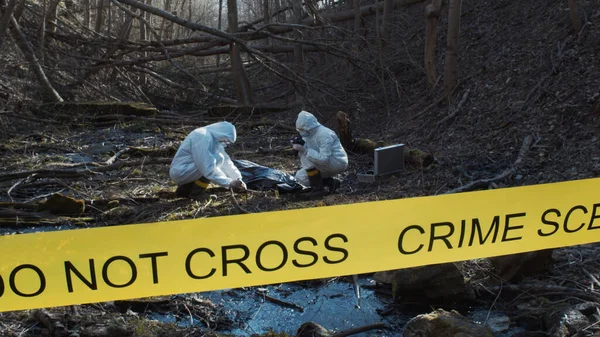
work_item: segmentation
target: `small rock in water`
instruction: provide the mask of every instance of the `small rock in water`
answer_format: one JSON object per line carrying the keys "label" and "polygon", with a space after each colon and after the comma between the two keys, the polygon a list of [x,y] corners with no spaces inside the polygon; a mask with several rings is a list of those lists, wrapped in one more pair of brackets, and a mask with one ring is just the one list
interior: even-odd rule
{"label": "small rock in water", "polygon": [[326,329],[322,326],[316,323],[312,322],[303,323],[297,331],[296,337],[329,337],[333,334]]}
{"label": "small rock in water", "polygon": [[440,309],[430,313],[419,315],[411,319],[407,324],[402,337],[463,337],[467,336],[488,337],[493,337],[494,334],[489,327],[477,324],[464,317],[455,311],[445,311]]}
{"label": "small rock in water", "polygon": [[491,317],[487,320],[486,325],[490,327],[490,329],[494,332],[502,332],[507,331],[510,327],[510,321],[509,317],[505,316],[494,316],[496,317]]}

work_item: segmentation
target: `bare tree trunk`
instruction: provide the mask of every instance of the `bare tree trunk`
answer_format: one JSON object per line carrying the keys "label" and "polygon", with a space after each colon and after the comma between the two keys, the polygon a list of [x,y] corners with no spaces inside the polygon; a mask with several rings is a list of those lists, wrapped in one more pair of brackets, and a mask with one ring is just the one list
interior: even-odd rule
{"label": "bare tree trunk", "polygon": [[460,27],[461,5],[461,0],[449,0],[448,34],[447,43],[447,51],[444,78],[444,86],[446,94],[449,94],[453,91],[457,84],[457,64],[459,43]]}
{"label": "bare tree trunk", "polygon": [[263,0],[263,18],[264,22],[266,25],[270,24],[271,14],[270,16],[269,5],[269,0]]}
{"label": "bare tree trunk", "polygon": [[285,11],[281,11],[282,7],[281,0],[275,0],[275,5],[277,13],[278,13],[276,17],[277,17],[277,22],[282,23],[286,22],[287,20]]}
{"label": "bare tree trunk", "polygon": [[[168,20],[164,18],[162,18],[159,33],[160,38],[161,36],[161,40],[164,36],[165,38],[167,37],[162,34],[165,32],[165,26]],[[165,0],[164,3],[164,9],[166,12],[170,12],[171,2],[171,0]],[[219,0],[221,1],[223,0]]]}
{"label": "bare tree trunk", "polygon": [[580,16],[579,15],[576,0],[568,0],[568,4],[570,9],[570,13],[571,19],[575,33],[576,34],[577,34],[581,31],[582,27],[582,20]]}
{"label": "bare tree trunk", "polygon": [[[181,25],[177,25],[175,28],[175,39],[177,39],[181,37],[181,32],[183,28]],[[184,18],[184,8],[186,0],[182,0],[181,4],[180,9],[177,13],[182,17],[180,18]]]}
{"label": "bare tree trunk", "polygon": [[[151,29],[153,28],[152,21],[152,17],[151,13],[147,12],[146,11],[145,16],[146,21],[150,27],[149,29]],[[147,33],[147,39],[148,41],[152,41],[153,39],[153,34]],[[152,0],[147,0],[147,4],[151,6],[152,6]]]}
{"label": "bare tree trunk", "polygon": [[91,12],[90,0],[82,0],[82,2],[84,13],[84,21],[83,23],[85,27],[89,29],[90,27],[90,10]]}
{"label": "bare tree trunk", "polygon": [[0,6],[5,7],[4,14],[0,18],[0,51],[4,41],[7,28],[9,27],[12,15],[16,7],[18,0],[9,0],[8,4],[6,4],[5,0],[0,0]]}
{"label": "bare tree trunk", "polygon": [[107,1],[105,5],[106,6],[107,14],[107,20],[106,25],[107,29],[106,32],[108,36],[111,36],[112,34],[113,19],[112,4],[110,0],[105,0]]}
{"label": "bare tree trunk", "polygon": [[[139,35],[140,41],[142,43],[148,40],[147,28],[144,22],[144,20],[140,19],[139,20],[139,29],[140,37]],[[140,73],[140,82],[142,85],[146,84],[146,74],[142,73],[141,75]],[[147,53],[148,52],[144,51],[139,54],[143,58],[147,56]],[[147,3],[151,0],[146,0],[146,4]],[[145,16],[142,12],[141,17]],[[147,14],[149,13],[144,13]]]}
{"label": "bare tree trunk", "polygon": [[[189,0],[188,3],[188,15],[187,19],[190,23],[192,20],[192,0]],[[186,30],[186,31],[185,37],[191,36],[190,35],[191,32],[188,30]]]}
{"label": "bare tree trunk", "polygon": [[381,26],[381,30],[380,34],[382,39],[388,40],[390,39],[392,22],[392,13],[394,6],[394,0],[384,0],[383,11],[383,17]]}
{"label": "bare tree trunk", "polygon": [[12,27],[11,31],[14,39],[27,60],[34,73],[38,79],[40,85],[46,97],[53,102],[63,102],[62,97],[55,90],[46,76],[43,69],[37,59],[32,47],[27,40],[25,35],[21,30],[19,25],[14,16],[10,16]]}
{"label": "bare tree trunk", "polygon": [[426,74],[430,88],[432,88],[435,84],[437,79],[436,56],[437,31],[443,0],[432,0],[432,3],[426,6],[425,11],[426,30],[425,47],[425,54],[424,58],[425,62],[425,68]]}
{"label": "bare tree trunk", "polygon": [[[295,70],[298,74],[303,72],[303,46],[300,44],[294,44],[294,58]],[[292,0],[293,12],[293,23],[298,24],[302,24],[302,5],[301,0]],[[302,39],[302,33],[298,30],[294,30],[294,37],[298,39]],[[296,94],[296,101],[300,101],[302,99],[302,95],[297,89]]]}
{"label": "bare tree trunk", "polygon": [[[346,0],[346,10],[349,11],[353,10],[354,2],[353,0]],[[349,21],[348,21],[346,25],[346,29],[349,31],[352,31],[353,29],[353,22]]]}
{"label": "bare tree trunk", "polygon": [[95,23],[95,32],[100,33],[103,24],[104,18],[104,5],[106,0],[97,0],[96,14]]}
{"label": "bare tree trunk", "polygon": [[354,2],[354,6],[353,10],[354,14],[354,32],[358,34],[361,29],[361,25],[362,27],[361,21],[362,15],[361,17],[360,4],[360,0],[353,0]]}
{"label": "bare tree trunk", "polygon": [[[218,30],[220,31],[222,28],[222,14],[223,0],[219,0],[218,15]],[[216,60],[216,67],[218,68],[220,65],[220,55],[217,55]],[[218,76],[217,78],[217,84],[218,82]]]}
{"label": "bare tree trunk", "polygon": [[21,0],[17,2],[17,5],[15,9],[14,8],[13,16],[17,23],[19,22],[25,7],[25,0]]}
{"label": "bare tree trunk", "polygon": [[50,0],[47,13],[45,23],[46,25],[45,30],[51,33],[55,33],[57,28],[57,14],[58,6],[60,2],[60,0]]}
{"label": "bare tree trunk", "polygon": [[47,0],[42,0],[42,12],[41,19],[42,21],[39,28],[39,33],[38,40],[39,38],[38,50],[38,54],[39,60],[43,65],[45,57],[44,53],[46,45],[45,40],[45,34],[47,27],[46,25],[49,12],[47,7]]}
{"label": "bare tree trunk", "polygon": [[[236,89],[237,99],[240,104],[247,105],[253,104],[252,92],[250,86],[242,61],[239,45],[236,43],[230,43],[230,54],[232,69],[232,73],[234,80]],[[227,0],[228,14],[228,27],[229,33],[233,34],[237,32],[238,23],[237,16],[237,0]]]}
{"label": "bare tree trunk", "polygon": [[[170,21],[168,21],[165,30],[166,30],[165,35],[166,33],[166,39],[173,39],[174,35],[174,22]],[[177,10],[175,10],[171,13],[176,16],[177,16],[178,13]]]}
{"label": "bare tree trunk", "polygon": [[[269,4],[270,0],[263,0],[263,16],[264,24],[268,26],[271,22],[271,17],[270,8]],[[272,41],[268,36],[265,41],[267,46],[273,46]],[[266,63],[270,66],[272,64],[268,63]]]}

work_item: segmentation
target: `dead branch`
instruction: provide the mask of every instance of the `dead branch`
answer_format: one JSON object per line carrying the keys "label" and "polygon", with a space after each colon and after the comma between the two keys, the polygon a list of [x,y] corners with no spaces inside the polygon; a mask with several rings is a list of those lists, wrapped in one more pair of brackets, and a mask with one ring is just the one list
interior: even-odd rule
{"label": "dead branch", "polygon": [[446,192],[444,194],[458,193],[461,192],[473,190],[478,188],[487,187],[490,183],[498,181],[507,177],[515,173],[518,168],[524,159],[531,145],[533,138],[530,136],[526,136],[523,142],[517,158],[511,167],[507,169],[503,172],[494,177],[485,179],[481,179],[462,186]]}
{"label": "dead branch", "polygon": [[383,329],[387,327],[384,323],[380,322],[381,323],[377,323],[360,327],[350,329],[338,332],[331,335],[331,337],[344,337],[372,330],[379,329]]}
{"label": "dead branch", "polygon": [[120,150],[114,155],[105,162],[106,165],[110,165],[112,164],[123,154],[130,151],[131,149],[130,147],[126,147],[126,148]]}
{"label": "dead branch", "polygon": [[239,128],[252,128],[260,126],[265,126],[269,125],[274,127],[295,133],[297,133],[297,132],[296,128],[290,126],[284,125],[279,122],[270,120],[263,120],[261,121],[257,121],[245,123],[239,125]]}
{"label": "dead branch", "polygon": [[[263,18],[265,17],[261,18],[246,24],[245,25],[238,28],[238,32],[243,32],[247,31],[257,24],[262,23],[265,19]],[[286,6],[276,11],[268,16],[271,18],[275,17],[280,14],[284,12],[292,9],[292,6]]]}
{"label": "dead branch", "polygon": [[469,95],[470,92],[469,88],[464,94],[461,100],[458,105],[454,108],[450,114],[439,121],[436,124],[431,130],[429,134],[425,140],[430,141],[433,137],[439,128],[441,126],[448,121],[455,117],[465,103]]}
{"label": "dead branch", "polygon": [[252,212],[250,212],[241,206],[235,197],[235,193],[234,193],[233,189],[230,188],[231,198],[233,200],[234,204],[239,211],[244,214],[249,214]]}
{"label": "dead branch", "polygon": [[53,87],[46,75],[38,60],[32,47],[28,41],[25,35],[21,30],[19,25],[13,15],[10,16],[11,28],[10,29],[14,39],[30,65],[43,91],[52,102],[63,102],[62,98],[59,94]]}
{"label": "dead branch", "polygon": [[257,292],[259,296],[263,297],[265,300],[270,302],[281,306],[298,310],[300,312],[304,312],[304,309],[300,306],[293,303],[284,301],[270,296],[265,294],[264,292]]}
{"label": "dead branch", "polygon": [[10,19],[14,11],[17,4],[17,0],[9,0],[8,4],[6,4],[5,0],[0,0],[0,7],[7,6],[4,8],[4,12],[0,18],[0,50],[2,50],[2,46],[5,38],[5,33],[10,23]]}

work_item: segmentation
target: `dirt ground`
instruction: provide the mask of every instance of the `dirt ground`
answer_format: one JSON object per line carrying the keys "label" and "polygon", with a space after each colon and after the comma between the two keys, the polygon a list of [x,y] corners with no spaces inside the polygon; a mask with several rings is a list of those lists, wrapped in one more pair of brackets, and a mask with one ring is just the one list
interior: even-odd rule
{"label": "dirt ground", "polygon": [[[359,184],[356,174],[371,169],[372,159],[370,155],[349,153],[350,167],[340,178],[344,181],[338,192],[318,200],[303,201],[270,192],[252,191],[245,200],[215,188],[216,199],[207,204],[176,198],[168,173],[170,160],[182,138],[194,128],[219,120],[203,112],[162,109],[155,119],[118,119],[106,121],[65,122],[64,116],[53,116],[34,109],[37,98],[28,78],[18,70],[22,63],[11,54],[1,54],[3,63],[10,64],[0,75],[0,199],[2,203],[0,225],[3,234],[55,229],[61,226],[91,227],[175,220],[333,205],[441,194],[479,179],[492,178],[514,165],[525,138],[531,136],[533,141],[516,172],[481,188],[500,188],[598,177],[600,173],[600,27],[600,4],[594,0],[577,1],[586,20],[582,32],[573,35],[566,1],[498,1],[464,2],[462,18],[459,85],[452,100],[439,100],[439,90],[428,90],[421,67],[423,39],[422,3],[409,8],[396,18],[404,43],[392,47],[401,60],[387,68],[397,85],[388,87],[390,93],[387,105],[380,86],[358,72],[350,74],[345,91],[338,94],[337,103],[321,104],[310,110],[326,125],[337,131],[334,115],[339,109],[350,114],[354,136],[399,143],[431,153],[437,161],[426,168],[409,167],[402,173],[371,184]],[[546,272],[512,284],[502,283],[486,259],[461,262],[461,269],[481,292],[481,306],[511,314],[513,324],[524,329],[519,336],[560,336],[550,329],[557,320],[551,315],[564,306],[588,305],[598,311],[600,278],[599,244],[555,249],[553,266]],[[208,324],[190,327],[148,319],[145,309],[127,311],[113,302],[46,310],[0,313],[1,336],[200,336],[216,334],[234,324],[220,306],[201,298],[182,298],[156,299],[152,309],[180,316],[201,317]],[[291,110],[262,117],[230,116],[238,130],[238,141],[227,149],[233,159],[244,159],[294,174],[299,160],[288,149],[297,110]],[[86,213],[71,217],[48,217],[38,214],[32,206],[58,191],[87,201]],[[591,313],[589,326],[575,332],[577,336],[598,336],[600,312]],[[439,35],[438,51],[444,47],[445,35]],[[437,123],[454,112],[454,116],[442,124]],[[443,53],[439,53],[439,65],[444,63]],[[497,290],[506,285],[501,297]]]}

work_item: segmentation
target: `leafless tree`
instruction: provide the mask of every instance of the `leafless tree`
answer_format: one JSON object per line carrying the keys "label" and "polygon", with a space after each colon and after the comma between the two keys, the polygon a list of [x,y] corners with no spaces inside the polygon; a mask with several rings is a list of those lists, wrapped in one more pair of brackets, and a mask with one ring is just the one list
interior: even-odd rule
{"label": "leafless tree", "polygon": [[448,26],[447,49],[444,77],[444,87],[447,94],[451,93],[457,85],[458,77],[457,73],[458,71],[458,54],[460,30],[461,4],[461,0],[449,0],[448,21]]}

